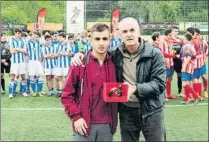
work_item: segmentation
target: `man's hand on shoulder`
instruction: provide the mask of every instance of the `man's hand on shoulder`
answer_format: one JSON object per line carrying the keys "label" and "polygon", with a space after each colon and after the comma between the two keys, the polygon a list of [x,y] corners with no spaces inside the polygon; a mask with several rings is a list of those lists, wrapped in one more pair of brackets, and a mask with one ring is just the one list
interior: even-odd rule
{"label": "man's hand on shoulder", "polygon": [[76,53],[78,54],[75,54],[73,58],[71,60],[71,64],[75,66],[79,66],[83,64],[82,61],[84,57],[84,54],[80,53]]}

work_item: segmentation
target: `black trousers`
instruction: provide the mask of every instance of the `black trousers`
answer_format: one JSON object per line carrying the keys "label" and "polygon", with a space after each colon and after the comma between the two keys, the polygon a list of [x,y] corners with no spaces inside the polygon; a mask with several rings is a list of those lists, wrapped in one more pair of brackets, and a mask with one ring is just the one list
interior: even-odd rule
{"label": "black trousers", "polygon": [[119,111],[120,126],[121,132],[121,141],[129,141],[138,142],[140,137],[140,132],[142,131],[146,141],[159,141],[157,142],[165,141],[166,137],[166,135],[164,123],[164,117],[163,110],[155,113],[151,115],[144,119],[141,117],[140,108],[138,108],[128,107],[122,104],[120,104]]}

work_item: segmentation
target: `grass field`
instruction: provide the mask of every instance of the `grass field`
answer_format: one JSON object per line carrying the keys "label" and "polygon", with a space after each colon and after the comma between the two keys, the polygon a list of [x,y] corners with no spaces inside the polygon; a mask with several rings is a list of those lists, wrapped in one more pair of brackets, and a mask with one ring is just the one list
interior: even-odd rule
{"label": "grass field", "polygon": [[[62,106],[59,99],[54,96],[50,97],[33,97],[23,98],[22,96],[18,96],[10,100],[6,94],[1,97],[1,140],[4,141],[72,141],[72,134],[71,123],[62,109]],[[184,99],[178,98],[167,103],[164,111],[165,117],[165,123],[167,134],[167,141],[208,141],[208,99],[196,105],[191,105],[183,106],[179,103]],[[172,91],[175,95],[177,94],[176,79],[175,74],[172,84]],[[120,141],[120,129],[118,126],[118,130],[114,137],[114,141]],[[143,140],[143,136],[139,139]],[[8,83],[8,78],[6,80]]]}

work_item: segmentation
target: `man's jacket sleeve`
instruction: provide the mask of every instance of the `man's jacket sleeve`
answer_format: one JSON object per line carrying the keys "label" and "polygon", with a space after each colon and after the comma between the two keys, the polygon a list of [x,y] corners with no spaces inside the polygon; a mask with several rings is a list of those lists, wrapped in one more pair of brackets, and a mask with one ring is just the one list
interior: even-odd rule
{"label": "man's jacket sleeve", "polygon": [[79,94],[75,93],[78,92],[75,90],[79,88],[76,87],[79,82],[78,83],[77,78],[78,74],[77,76],[76,70],[79,68],[77,67],[71,66],[69,70],[68,75],[66,80],[66,84],[65,84],[61,98],[61,102],[64,107],[65,111],[65,112],[68,116],[70,118],[75,121],[80,118],[81,118],[81,111],[76,102],[76,97],[79,98]]}
{"label": "man's jacket sleeve", "polygon": [[162,53],[161,54],[159,50],[154,50],[154,54],[152,58],[151,67],[150,76],[150,80],[149,82],[139,83],[136,84],[137,90],[138,93],[137,93],[139,97],[144,98],[155,96],[159,95],[164,94],[165,87],[166,75],[166,70],[164,62],[164,59]]}

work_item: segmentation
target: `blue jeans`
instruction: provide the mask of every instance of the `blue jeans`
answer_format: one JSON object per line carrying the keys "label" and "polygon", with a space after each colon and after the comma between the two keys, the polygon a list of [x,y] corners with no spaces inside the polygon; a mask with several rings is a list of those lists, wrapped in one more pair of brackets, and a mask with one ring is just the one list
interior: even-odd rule
{"label": "blue jeans", "polygon": [[146,141],[165,141],[166,137],[166,135],[164,123],[164,117],[163,110],[162,110],[151,115],[143,119],[141,116],[140,109],[141,108],[135,108],[126,106],[122,104],[121,104],[119,108],[120,130],[121,128],[121,141],[131,141],[138,142],[140,137],[140,132],[142,131]]}

